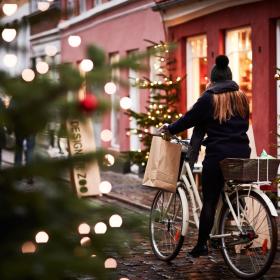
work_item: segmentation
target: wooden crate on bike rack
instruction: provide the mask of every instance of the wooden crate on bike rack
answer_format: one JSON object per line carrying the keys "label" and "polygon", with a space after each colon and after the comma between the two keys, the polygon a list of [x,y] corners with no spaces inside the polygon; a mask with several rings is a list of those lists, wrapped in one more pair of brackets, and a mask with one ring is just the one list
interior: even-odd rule
{"label": "wooden crate on bike rack", "polygon": [[280,160],[276,159],[263,159],[259,158],[255,159],[230,158],[229,158],[226,158],[220,163],[225,180],[233,180],[243,182],[267,181],[272,181],[276,178],[279,164]]}

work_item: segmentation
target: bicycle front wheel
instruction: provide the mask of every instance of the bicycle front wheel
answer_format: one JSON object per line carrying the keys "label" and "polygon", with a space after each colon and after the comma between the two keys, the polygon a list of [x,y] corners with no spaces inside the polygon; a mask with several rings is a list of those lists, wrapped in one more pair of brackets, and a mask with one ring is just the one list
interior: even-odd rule
{"label": "bicycle front wheel", "polygon": [[154,199],[151,209],[149,229],[150,229],[150,239],[152,248],[154,253],[159,260],[169,261],[175,258],[178,254],[182,246],[184,241],[184,237],[182,234],[183,225],[183,221],[188,221],[186,207],[183,207],[183,198],[186,202],[186,197],[181,197],[184,193],[183,189],[174,193],[166,192],[161,190],[157,193]]}
{"label": "bicycle front wheel", "polygon": [[222,238],[221,243],[222,255],[232,271],[239,277],[245,279],[257,279],[263,275],[270,267],[276,254],[277,246],[277,229],[276,218],[272,216],[268,207],[262,197],[256,192],[250,192],[247,190],[238,191],[239,196],[233,195],[230,199],[234,210],[239,217],[242,233],[239,229],[228,207],[224,207],[221,215],[220,228],[220,234],[228,234],[228,237]]}

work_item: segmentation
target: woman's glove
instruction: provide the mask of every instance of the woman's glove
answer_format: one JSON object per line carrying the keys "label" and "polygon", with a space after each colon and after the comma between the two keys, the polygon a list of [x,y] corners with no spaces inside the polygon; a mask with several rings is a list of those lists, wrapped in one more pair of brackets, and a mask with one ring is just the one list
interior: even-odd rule
{"label": "woman's glove", "polygon": [[166,123],[162,125],[158,130],[159,133],[169,133],[168,127],[169,125],[170,124]]}

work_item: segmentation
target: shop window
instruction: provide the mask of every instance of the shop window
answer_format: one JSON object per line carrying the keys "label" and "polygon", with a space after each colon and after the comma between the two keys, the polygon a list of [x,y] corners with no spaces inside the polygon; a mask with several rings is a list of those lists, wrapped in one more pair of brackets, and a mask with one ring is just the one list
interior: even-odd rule
{"label": "shop window", "polygon": [[187,61],[186,65],[187,83],[187,109],[191,108],[196,101],[201,95],[205,90],[206,86],[208,82],[207,71],[207,42],[206,35],[200,35],[202,36],[188,37],[186,44],[186,57]]}
{"label": "shop window", "polygon": [[226,32],[226,54],[229,58],[229,65],[232,71],[233,76],[233,80],[239,84],[241,91],[244,91],[249,99],[250,109],[250,117],[252,110],[252,53],[251,30],[250,26],[245,28],[231,30]]}
{"label": "shop window", "polygon": [[[111,146],[114,148],[119,149],[119,135],[120,131],[119,130],[120,118],[120,114],[116,108],[115,107],[117,106],[112,106],[111,115],[111,123],[112,139]],[[117,89],[116,93],[111,95],[111,101],[113,105],[115,104],[119,104],[120,98],[119,94],[119,90]],[[116,63],[120,60],[120,57],[118,53],[115,53],[110,55],[110,62],[111,64]],[[114,77],[117,81],[120,77],[120,70],[118,69],[113,69],[112,73],[112,77]]]}

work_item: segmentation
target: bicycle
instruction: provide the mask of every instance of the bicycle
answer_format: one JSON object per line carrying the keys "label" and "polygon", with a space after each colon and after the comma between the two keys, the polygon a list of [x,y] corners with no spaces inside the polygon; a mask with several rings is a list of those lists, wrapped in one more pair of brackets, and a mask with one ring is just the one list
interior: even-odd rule
{"label": "bicycle", "polygon": [[[277,250],[277,224],[276,222],[277,212],[273,204],[265,193],[258,188],[261,183],[250,182],[245,184],[232,181],[227,181],[218,203],[214,225],[210,237],[211,245],[215,248],[220,248],[225,262],[236,276],[245,279],[255,279],[263,275],[271,266]],[[202,203],[199,192],[192,173],[188,158],[184,158],[181,171],[177,185],[176,194],[162,190],[158,191],[152,203],[149,226],[150,230],[150,239],[153,251],[157,258],[164,261],[170,261],[177,256],[184,242],[184,238],[187,236],[191,222],[198,230],[199,224],[199,217],[202,207]],[[172,136],[173,141],[188,149],[189,145],[189,140],[180,140],[177,136]],[[193,220],[190,219],[190,207],[193,215]]]}

